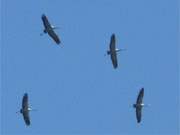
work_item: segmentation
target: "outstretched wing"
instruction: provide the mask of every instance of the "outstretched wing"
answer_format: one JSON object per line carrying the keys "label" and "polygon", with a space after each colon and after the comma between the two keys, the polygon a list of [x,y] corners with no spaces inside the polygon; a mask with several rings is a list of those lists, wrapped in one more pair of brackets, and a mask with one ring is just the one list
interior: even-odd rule
{"label": "outstretched wing", "polygon": [[30,125],[30,122],[29,111],[24,111],[23,113],[23,117],[26,124],[26,125]]}
{"label": "outstretched wing", "polygon": [[23,110],[27,110],[28,108],[28,94],[26,92],[23,97],[22,104],[22,108]]}
{"label": "outstretched wing", "polygon": [[60,44],[60,40],[56,33],[52,30],[48,32],[49,36],[58,44]]}
{"label": "outstretched wing", "polygon": [[115,34],[113,34],[111,35],[110,46],[110,51],[115,51],[116,47],[115,46],[116,41],[115,36]]}
{"label": "outstretched wing", "polygon": [[118,66],[117,60],[117,56],[116,52],[112,52],[111,54],[111,58],[114,69],[115,68],[119,67]]}
{"label": "outstretched wing", "polygon": [[142,107],[137,107],[136,110],[136,114],[137,122],[140,123],[141,121],[142,109]]}
{"label": "outstretched wing", "polygon": [[110,44],[110,51],[111,53],[110,52],[111,56],[112,63],[114,68],[117,68],[118,66],[117,60],[117,56],[115,44],[116,43],[115,40],[115,34],[112,34]]}
{"label": "outstretched wing", "polygon": [[51,25],[48,20],[46,16],[45,15],[44,13],[41,18],[42,18],[43,24],[46,30],[47,29],[51,27]]}
{"label": "outstretched wing", "polygon": [[141,88],[141,89],[138,95],[137,99],[136,104],[141,104],[143,101],[144,92],[144,88]]}

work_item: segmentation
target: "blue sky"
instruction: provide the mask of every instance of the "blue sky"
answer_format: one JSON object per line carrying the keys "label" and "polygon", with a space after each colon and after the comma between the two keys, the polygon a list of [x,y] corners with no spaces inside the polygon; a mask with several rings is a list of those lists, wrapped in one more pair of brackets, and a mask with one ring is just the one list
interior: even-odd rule
{"label": "blue sky", "polygon": [[[179,119],[178,54],[178,1],[174,0],[98,0],[33,0],[29,1],[19,0],[14,1],[10,0],[1,0],[2,9],[1,35],[1,133],[5,135],[34,135],[45,134],[49,135],[72,134],[95,134],[144,135],[149,134],[166,135],[174,135],[179,133]],[[51,24],[61,28],[56,31],[61,39],[62,43],[59,47],[52,41],[48,35],[39,36],[43,29],[41,18],[42,13],[47,15]],[[114,70],[109,57],[104,55],[109,47],[109,41],[112,33],[116,34],[118,48],[126,48],[127,50],[118,54],[118,59],[119,65],[118,69]],[[27,127],[24,123],[22,115],[14,113],[21,108],[21,104],[22,96],[26,91],[29,95],[30,106],[38,110],[35,112],[30,112],[31,122],[31,126]],[[141,87],[144,87],[145,91],[144,102],[152,106],[143,109],[142,123],[136,124],[135,111],[132,106]]]}

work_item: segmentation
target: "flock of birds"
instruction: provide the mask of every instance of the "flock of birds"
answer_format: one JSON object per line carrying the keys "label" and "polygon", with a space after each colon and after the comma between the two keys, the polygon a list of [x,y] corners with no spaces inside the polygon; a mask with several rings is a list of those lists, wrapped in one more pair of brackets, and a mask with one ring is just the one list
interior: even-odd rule
{"label": "flock of birds", "polygon": [[[109,55],[110,55],[113,66],[116,69],[118,67],[117,56],[117,52],[124,50],[125,49],[117,49],[116,46],[116,39],[115,34],[112,34],[111,38],[110,39],[109,51],[108,49],[107,53]],[[52,26],[48,20],[48,18],[43,14],[41,18],[43,22],[44,28],[44,33],[46,33],[58,44],[62,43],[61,42],[58,36],[55,32],[54,29],[58,28],[53,26]],[[136,115],[137,123],[139,123],[141,122],[142,112],[142,108],[146,105],[143,102],[144,92],[144,88],[141,88],[138,94],[136,102],[133,106],[136,110]],[[30,120],[29,111],[35,110],[29,107],[28,100],[28,95],[29,94],[25,93],[22,100],[22,107],[19,112],[23,115],[24,120],[27,126],[31,125],[30,124]]]}

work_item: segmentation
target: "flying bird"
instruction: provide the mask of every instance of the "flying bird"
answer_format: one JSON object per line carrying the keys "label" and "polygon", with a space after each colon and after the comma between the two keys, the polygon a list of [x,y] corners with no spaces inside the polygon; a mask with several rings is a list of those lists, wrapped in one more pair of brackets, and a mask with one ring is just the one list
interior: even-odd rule
{"label": "flying bird", "polygon": [[30,124],[30,122],[29,111],[33,110],[29,107],[28,102],[28,95],[29,94],[25,93],[22,100],[22,109],[21,107],[20,112],[23,116],[25,122],[28,127]]}
{"label": "flying bird", "polygon": [[107,52],[108,55],[110,55],[113,66],[115,69],[118,67],[117,56],[117,52],[124,50],[126,49],[117,49],[116,46],[116,39],[115,34],[112,34],[110,40],[109,50]]}
{"label": "flying bird", "polygon": [[140,123],[141,122],[142,112],[142,108],[145,106],[143,102],[144,92],[144,88],[141,88],[137,98],[136,104],[133,104],[133,106],[136,110],[136,113],[137,123]]}
{"label": "flying bird", "polygon": [[44,33],[48,33],[49,36],[58,44],[62,43],[61,42],[58,36],[54,31],[54,29],[57,29],[57,27],[52,26],[49,22],[47,17],[46,17],[44,13],[41,18],[43,22],[44,27],[45,29],[44,28]]}

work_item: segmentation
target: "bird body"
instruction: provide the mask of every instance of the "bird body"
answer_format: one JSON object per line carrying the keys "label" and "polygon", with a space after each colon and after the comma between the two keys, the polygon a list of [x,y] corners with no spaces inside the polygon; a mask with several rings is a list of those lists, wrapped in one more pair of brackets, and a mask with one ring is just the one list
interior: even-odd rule
{"label": "bird body", "polygon": [[22,109],[21,107],[20,112],[23,116],[25,122],[28,127],[30,124],[30,122],[29,111],[33,110],[29,107],[28,102],[28,95],[29,94],[25,93],[22,100]]}
{"label": "bird body", "polygon": [[50,22],[49,22],[47,17],[46,17],[44,13],[41,18],[43,22],[44,28],[44,33],[48,33],[49,36],[58,44],[62,43],[61,42],[58,36],[55,32],[54,29],[58,28],[50,24]]}
{"label": "bird body", "polygon": [[117,50],[119,49],[116,49],[116,41],[115,34],[112,34],[111,37],[110,41],[109,50],[108,49],[107,54],[111,56],[111,60],[114,68],[116,69],[118,67],[117,56]]}
{"label": "bird body", "polygon": [[141,88],[141,89],[138,95],[136,102],[136,104],[133,104],[133,106],[136,110],[136,118],[138,123],[142,122],[141,121],[142,113],[142,109],[144,106],[143,100],[144,94],[144,88]]}
{"label": "bird body", "polygon": [[116,39],[115,34],[112,34],[110,39],[109,50],[108,49],[107,54],[111,56],[111,60],[114,68],[116,69],[118,67],[117,52],[119,52],[124,50],[126,49],[120,49],[116,48]]}

